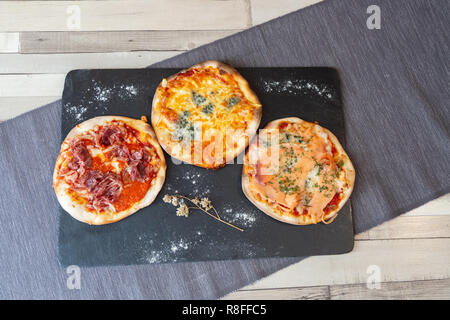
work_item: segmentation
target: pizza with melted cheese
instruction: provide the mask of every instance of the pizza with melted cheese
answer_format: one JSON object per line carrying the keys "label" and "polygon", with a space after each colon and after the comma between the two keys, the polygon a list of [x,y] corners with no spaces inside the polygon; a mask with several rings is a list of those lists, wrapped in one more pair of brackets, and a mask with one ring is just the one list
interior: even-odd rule
{"label": "pizza with melted cheese", "polygon": [[262,110],[260,102],[249,86],[247,81],[233,68],[217,61],[206,61],[162,80],[155,93],[152,105],[152,123],[159,141],[164,150],[175,158],[188,163],[207,168],[219,168],[232,160],[245,149],[249,141],[255,134],[260,122]]}
{"label": "pizza with melted cheese", "polygon": [[354,186],[355,173],[352,163],[336,137],[328,130],[314,123],[307,122],[297,118],[292,117],[272,121],[259,133],[258,138],[253,140],[245,156],[242,177],[242,186],[244,193],[251,202],[261,210],[270,216],[283,222],[299,225],[322,223],[332,223],[338,212],[349,198]]}
{"label": "pizza with melted cheese", "polygon": [[164,156],[151,127],[145,121],[116,116],[103,116],[90,119],[78,125],[71,130],[63,142],[55,165],[53,177],[53,186],[59,202],[63,208],[77,220],[90,224],[98,225],[116,222],[151,204],[159,192],[165,180],[166,165]]}

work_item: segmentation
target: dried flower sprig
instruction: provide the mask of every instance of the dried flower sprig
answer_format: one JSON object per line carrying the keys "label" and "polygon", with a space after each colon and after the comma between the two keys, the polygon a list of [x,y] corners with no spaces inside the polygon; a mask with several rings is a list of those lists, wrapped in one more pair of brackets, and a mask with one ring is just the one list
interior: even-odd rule
{"label": "dried flower sprig", "polygon": [[177,216],[183,216],[188,217],[189,215],[189,209],[187,205],[183,203],[184,204],[182,204],[177,208],[176,213]]}
{"label": "dried flower sprig", "polygon": [[[222,219],[217,211],[214,207],[209,199],[205,197],[200,199],[196,197],[192,199],[188,197],[180,195],[166,195],[162,198],[165,203],[169,203],[177,207],[176,214],[177,216],[181,216],[188,217],[189,215],[189,209],[197,209],[202,211],[217,220],[242,232],[245,231],[244,230]],[[187,200],[195,206],[187,206],[184,200]],[[214,214],[210,212],[212,210]]]}

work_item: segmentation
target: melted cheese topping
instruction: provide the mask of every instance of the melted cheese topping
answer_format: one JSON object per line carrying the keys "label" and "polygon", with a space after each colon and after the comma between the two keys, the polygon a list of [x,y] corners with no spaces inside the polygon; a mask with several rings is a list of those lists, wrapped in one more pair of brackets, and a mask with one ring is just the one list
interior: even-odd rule
{"label": "melted cheese topping", "polygon": [[318,125],[306,126],[296,123],[281,122],[277,129],[269,130],[264,138],[260,135],[258,142],[250,147],[251,159],[257,160],[247,167],[247,173],[250,177],[249,182],[249,188],[258,198],[277,210],[282,215],[291,215],[296,216],[307,213],[315,222],[320,222],[325,214],[331,210],[339,201],[345,180],[345,173],[340,169],[343,164],[326,132]]}
{"label": "melted cheese topping", "polygon": [[[227,158],[227,152],[230,156],[241,140],[246,134],[250,124],[254,120],[256,110],[262,106],[247,99],[233,75],[214,67],[210,66],[202,68],[195,68],[179,74],[173,79],[169,81],[164,79],[156,93],[159,99],[158,109],[163,117],[154,126],[156,131],[168,141],[183,146],[181,152],[190,155],[195,151],[203,151],[203,158],[198,160],[208,163],[224,162]],[[193,141],[201,141],[198,146]]]}

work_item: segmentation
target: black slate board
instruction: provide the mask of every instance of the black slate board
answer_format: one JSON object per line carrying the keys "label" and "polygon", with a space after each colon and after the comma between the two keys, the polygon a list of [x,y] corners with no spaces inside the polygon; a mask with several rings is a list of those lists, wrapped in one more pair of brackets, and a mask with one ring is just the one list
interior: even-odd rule
{"label": "black slate board", "polygon": [[[75,264],[80,266],[119,265],[274,257],[289,257],[346,253],[353,249],[353,228],[350,201],[341,209],[336,220],[331,225],[294,226],[278,222],[257,209],[247,200],[241,189],[241,164],[229,164],[220,170],[215,171],[184,164],[177,165],[165,154],[168,166],[165,184],[154,203],[120,222],[102,226],[90,226],[75,220],[61,208],[59,231],[59,261],[64,266]],[[246,78],[263,105],[263,114],[260,129],[270,121],[282,117],[296,116],[308,121],[315,121],[329,129],[343,142],[344,130],[338,72],[330,68],[239,68],[239,72]],[[148,69],[87,70],[76,70],[69,72],[66,78],[62,100],[62,140],[76,124],[93,117],[103,115],[120,115],[139,119],[144,114],[150,119],[152,101],[155,90],[161,79],[179,71],[179,69]],[[191,213],[190,218],[176,217],[175,207],[162,202],[162,196],[176,192],[191,196],[209,196],[223,218],[243,228],[245,232],[240,232],[213,219],[198,211]]]}

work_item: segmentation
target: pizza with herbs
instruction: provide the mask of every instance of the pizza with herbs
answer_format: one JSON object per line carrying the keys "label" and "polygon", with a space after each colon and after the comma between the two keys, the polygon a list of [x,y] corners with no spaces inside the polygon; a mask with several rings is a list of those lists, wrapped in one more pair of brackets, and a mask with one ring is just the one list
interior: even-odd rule
{"label": "pizza with herbs", "polygon": [[77,220],[90,224],[98,225],[112,223],[120,220],[151,204],[159,192],[164,182],[166,167],[165,159],[151,126],[144,121],[118,116],[101,116],[86,121],[78,125],[71,130],[63,142],[54,170],[53,179],[53,186],[59,202],[63,208]]}
{"label": "pizza with herbs", "polygon": [[164,150],[176,159],[205,168],[218,168],[233,160],[238,154],[244,151],[249,141],[255,134],[260,122],[262,110],[260,102],[249,86],[247,81],[233,68],[217,61],[206,61],[162,80],[155,93],[152,105],[152,123],[159,141]]}
{"label": "pizza with herbs", "polygon": [[251,202],[261,210],[270,216],[283,222],[298,225],[315,224],[321,222],[331,224],[338,212],[349,198],[354,186],[355,172],[352,163],[336,137],[328,130],[314,123],[304,121],[298,118],[291,117],[272,121],[259,133],[258,138],[253,140],[245,156],[242,177],[242,186],[244,193]]}

